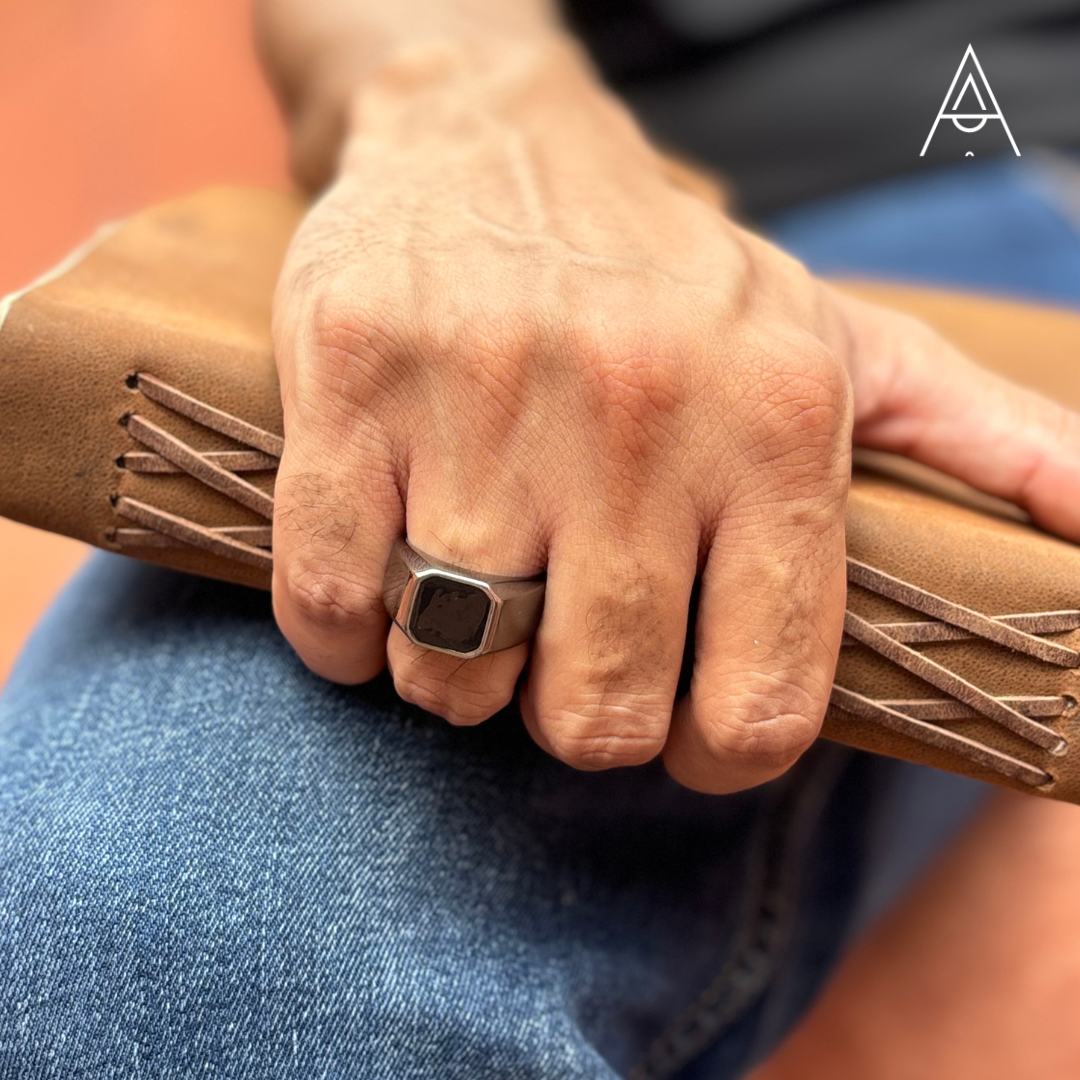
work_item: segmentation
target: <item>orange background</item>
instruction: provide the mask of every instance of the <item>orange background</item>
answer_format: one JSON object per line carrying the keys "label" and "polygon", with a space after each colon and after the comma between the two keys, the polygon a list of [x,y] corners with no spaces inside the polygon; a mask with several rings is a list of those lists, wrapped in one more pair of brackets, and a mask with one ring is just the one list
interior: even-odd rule
{"label": "orange background", "polygon": [[[58,261],[98,225],[153,202],[215,182],[237,182],[284,188],[287,184],[283,128],[258,69],[251,38],[249,0],[0,0],[0,287],[0,296],[20,287]],[[0,684],[5,679],[18,648],[51,597],[87,554],[83,545],[0,520]]]}

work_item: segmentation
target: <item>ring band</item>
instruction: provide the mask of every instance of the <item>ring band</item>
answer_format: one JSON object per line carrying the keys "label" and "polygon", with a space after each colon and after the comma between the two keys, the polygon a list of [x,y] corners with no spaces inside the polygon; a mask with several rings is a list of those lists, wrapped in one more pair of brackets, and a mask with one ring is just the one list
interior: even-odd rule
{"label": "ring band", "polygon": [[545,583],[543,574],[526,578],[484,574],[459,568],[422,553],[401,537],[395,541],[384,578],[383,595],[388,614],[411,641],[425,648],[469,658],[506,649],[531,639],[539,625],[543,604]]}

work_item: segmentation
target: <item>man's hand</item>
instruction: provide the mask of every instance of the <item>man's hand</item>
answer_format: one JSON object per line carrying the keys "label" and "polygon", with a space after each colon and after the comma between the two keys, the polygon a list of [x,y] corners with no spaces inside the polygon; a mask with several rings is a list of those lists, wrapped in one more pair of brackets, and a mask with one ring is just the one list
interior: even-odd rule
{"label": "man's hand", "polygon": [[[852,431],[862,444],[904,452],[1027,507],[1047,526],[1080,537],[1080,512],[1055,497],[1056,482],[1077,483],[1077,418],[972,366],[920,324],[836,293],[775,248],[734,225],[713,206],[679,188],[624,110],[597,86],[572,48],[555,40],[484,54],[456,44],[428,44],[396,54],[355,93],[338,175],[301,228],[283,271],[275,310],[275,339],[284,400],[286,443],[276,490],[274,603],[281,629],[311,669],[338,682],[365,682],[389,663],[400,695],[461,725],[482,721],[511,700],[529,645],[467,661],[418,648],[389,625],[381,597],[382,574],[395,535],[457,566],[516,575],[547,569],[546,602],[520,704],[538,743],[575,767],[596,768],[643,762],[661,752],[674,777],[699,790],[730,792],[782,772],[816,736],[826,707],[840,637],[845,594],[844,509]],[[701,575],[695,664],[689,697],[675,701],[693,582]]]}

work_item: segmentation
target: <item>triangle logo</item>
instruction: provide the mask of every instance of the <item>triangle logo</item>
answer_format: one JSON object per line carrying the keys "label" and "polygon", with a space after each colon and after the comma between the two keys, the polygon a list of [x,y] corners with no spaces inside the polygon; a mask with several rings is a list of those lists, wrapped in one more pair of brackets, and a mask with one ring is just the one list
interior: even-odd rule
{"label": "triangle logo", "polygon": [[[919,156],[924,156],[941,121],[949,119],[960,132],[971,134],[980,131],[992,120],[1001,122],[1016,156],[1021,156],[1019,150],[971,44],[969,44],[959,65],[928,135]],[[966,78],[960,82],[966,69]]]}
{"label": "triangle logo", "polygon": [[[975,82],[973,73],[969,73],[966,80],[951,107],[953,114],[966,113],[971,114],[976,112],[987,113],[988,109],[986,103]],[[969,94],[969,89],[974,100],[968,100],[965,105],[965,99]]]}

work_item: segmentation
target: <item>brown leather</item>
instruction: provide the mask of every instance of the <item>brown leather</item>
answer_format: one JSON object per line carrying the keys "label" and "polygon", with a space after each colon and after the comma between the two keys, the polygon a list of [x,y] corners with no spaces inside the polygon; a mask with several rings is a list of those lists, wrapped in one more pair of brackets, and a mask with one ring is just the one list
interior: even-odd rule
{"label": "brown leather", "polygon": [[[220,188],[150,210],[129,220],[69,269],[14,300],[0,331],[0,514],[183,570],[264,588],[270,584],[269,514],[283,425],[269,332],[271,295],[280,262],[303,205],[285,195]],[[851,584],[846,635],[824,733],[830,738],[1059,799],[1080,802],[1080,674],[1080,549],[1016,521],[1017,512],[904,463],[876,459],[853,475],[847,516]]]}
{"label": "brown leather", "polygon": [[[849,499],[847,532],[849,557],[986,616],[1075,610],[1080,592],[1080,549],[1016,521],[959,505],[873,473],[856,471]],[[938,725],[1041,769],[1053,779],[1036,788],[966,759],[962,767],[954,753],[907,737],[831,706],[823,734],[842,742],[1080,803],[1080,754],[1071,751],[1080,733],[1076,700],[1080,695],[1078,670],[1027,655],[981,637],[908,646],[995,698],[1010,697],[1063,699],[1061,714],[1038,721],[1068,743],[1066,754],[1058,756],[1013,733],[1002,724],[978,715],[949,720]],[[878,701],[942,700],[951,697],[869,647],[859,644],[842,647],[835,684]],[[911,608],[849,582],[848,611],[878,625],[926,620]],[[1073,649],[1080,648],[1080,631],[1040,635]]]}
{"label": "brown leather", "polygon": [[[135,523],[120,518],[110,500],[124,496],[188,519],[221,526],[261,526],[267,521],[255,511],[183,473],[139,473],[116,465],[125,452],[139,448],[120,421],[133,412],[203,450],[234,450],[236,442],[176,414],[127,384],[134,372],[146,372],[277,435],[282,435],[281,409],[269,333],[271,296],[286,246],[303,210],[299,201],[283,195],[245,189],[217,189],[138,213],[59,278],[29,291],[14,302],[0,332],[0,400],[2,404],[0,514],[116,551],[115,528]],[[140,557],[201,574],[268,588],[268,571],[189,548],[139,548]],[[273,490],[273,471],[243,474],[245,479],[269,494]]]}

